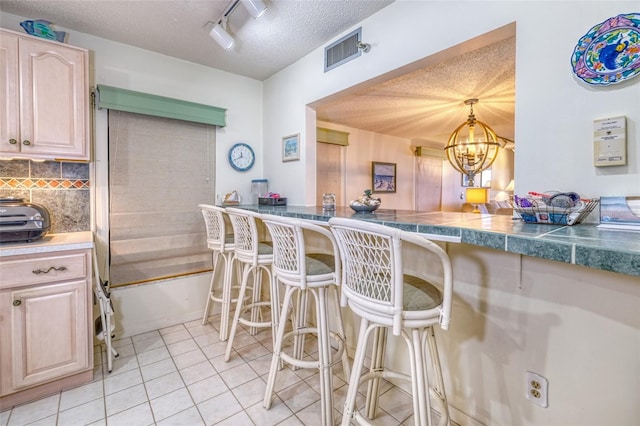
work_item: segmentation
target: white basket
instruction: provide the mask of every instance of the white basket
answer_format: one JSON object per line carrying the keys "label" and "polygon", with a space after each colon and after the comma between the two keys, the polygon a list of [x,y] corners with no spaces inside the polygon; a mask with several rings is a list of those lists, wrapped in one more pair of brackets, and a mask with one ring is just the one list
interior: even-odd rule
{"label": "white basket", "polygon": [[522,207],[515,202],[511,202],[514,210],[525,223],[568,225],[574,225],[579,223],[600,203],[598,198],[580,200],[580,201],[575,207],[560,207],[548,206],[542,199],[524,198],[520,198],[527,200],[531,206]]}

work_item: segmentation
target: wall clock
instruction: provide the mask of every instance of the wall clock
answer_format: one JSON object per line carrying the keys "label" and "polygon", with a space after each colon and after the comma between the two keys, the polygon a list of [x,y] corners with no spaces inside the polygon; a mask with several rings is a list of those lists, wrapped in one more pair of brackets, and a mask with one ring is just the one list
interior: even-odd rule
{"label": "wall clock", "polygon": [[236,143],[230,149],[228,158],[230,164],[235,170],[242,171],[246,171],[252,168],[255,162],[255,155],[253,150],[249,144],[243,143]]}

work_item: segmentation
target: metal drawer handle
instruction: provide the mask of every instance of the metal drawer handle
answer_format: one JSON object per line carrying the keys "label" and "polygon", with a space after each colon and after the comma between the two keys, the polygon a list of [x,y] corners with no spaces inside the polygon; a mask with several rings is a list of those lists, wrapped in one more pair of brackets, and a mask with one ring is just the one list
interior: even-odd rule
{"label": "metal drawer handle", "polygon": [[21,300],[19,299],[17,299],[13,301],[13,306],[17,306],[21,305]]}
{"label": "metal drawer handle", "polygon": [[9,143],[13,145],[17,144],[17,140],[15,139],[9,139]]}
{"label": "metal drawer handle", "polygon": [[23,145],[31,145],[31,142],[28,140],[24,140],[23,143]]}
{"label": "metal drawer handle", "polygon": [[39,269],[35,270],[32,271],[33,274],[44,274],[48,273],[52,270],[59,271],[65,271],[68,269],[64,266],[62,266],[58,268],[52,266],[46,270]]}

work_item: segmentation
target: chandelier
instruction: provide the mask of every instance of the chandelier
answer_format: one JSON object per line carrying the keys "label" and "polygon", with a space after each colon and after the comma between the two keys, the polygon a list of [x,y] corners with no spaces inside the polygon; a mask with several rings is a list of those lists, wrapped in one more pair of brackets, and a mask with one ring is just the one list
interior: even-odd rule
{"label": "chandelier", "polygon": [[469,186],[474,186],[474,177],[491,166],[497,156],[500,145],[498,141],[499,138],[493,130],[486,124],[476,119],[473,110],[473,105],[480,101],[476,98],[464,100],[465,105],[470,105],[470,113],[467,120],[455,129],[451,135],[445,148],[446,155],[448,160],[457,171],[468,176]]}

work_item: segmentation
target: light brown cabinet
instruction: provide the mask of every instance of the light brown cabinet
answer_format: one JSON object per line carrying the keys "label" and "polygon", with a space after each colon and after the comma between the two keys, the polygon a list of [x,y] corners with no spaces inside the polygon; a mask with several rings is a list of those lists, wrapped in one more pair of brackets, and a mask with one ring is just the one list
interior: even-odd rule
{"label": "light brown cabinet", "polygon": [[0,158],[64,159],[89,161],[90,157],[89,130],[89,99],[88,54],[87,50],[0,29],[0,103]]}
{"label": "light brown cabinet", "polygon": [[9,256],[0,258],[1,281],[0,287],[0,394],[3,407],[13,405],[91,380],[93,375],[93,356],[91,324],[91,250],[82,249],[29,255]]}

